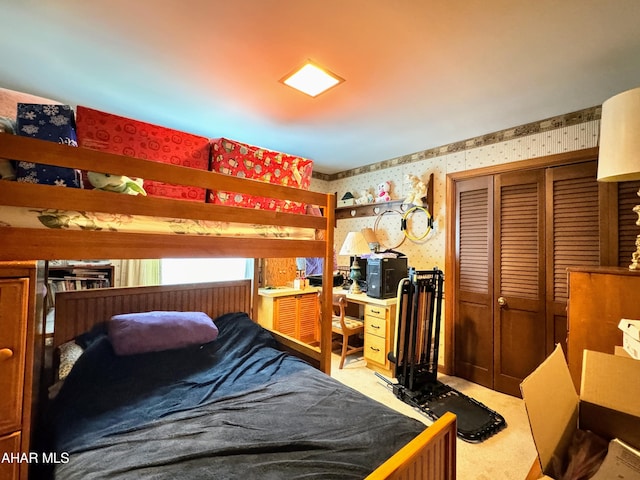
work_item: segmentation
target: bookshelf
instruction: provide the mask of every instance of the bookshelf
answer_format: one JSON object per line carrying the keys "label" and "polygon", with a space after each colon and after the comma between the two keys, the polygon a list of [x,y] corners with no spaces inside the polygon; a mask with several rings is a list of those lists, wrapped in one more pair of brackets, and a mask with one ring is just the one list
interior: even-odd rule
{"label": "bookshelf", "polygon": [[98,288],[107,288],[113,286],[114,268],[110,261],[67,261],[63,263],[58,263],[48,262],[46,273],[48,293],[48,306],[53,307],[55,303],[55,294],[62,291],[91,289]]}

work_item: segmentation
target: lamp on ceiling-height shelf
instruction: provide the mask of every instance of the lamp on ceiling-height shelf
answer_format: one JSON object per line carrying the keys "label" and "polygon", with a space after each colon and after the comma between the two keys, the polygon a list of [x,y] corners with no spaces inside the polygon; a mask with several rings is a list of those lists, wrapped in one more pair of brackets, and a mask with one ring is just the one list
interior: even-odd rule
{"label": "lamp on ceiling-height shelf", "polygon": [[[619,182],[640,180],[640,87],[620,93],[603,102],[600,129],[600,138],[597,180],[604,182]],[[629,266],[629,270],[640,270],[640,234],[636,239],[636,250],[632,255],[632,262]],[[633,210],[639,215],[635,225],[640,226],[640,205],[636,205]]]}

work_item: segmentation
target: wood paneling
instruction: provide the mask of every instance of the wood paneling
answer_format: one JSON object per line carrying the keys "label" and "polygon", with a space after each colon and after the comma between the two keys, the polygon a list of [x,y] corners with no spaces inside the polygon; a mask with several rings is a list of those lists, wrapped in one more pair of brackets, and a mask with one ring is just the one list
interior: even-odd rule
{"label": "wood paneling", "polygon": [[61,292],[56,297],[54,347],[74,338],[81,333],[88,331],[95,325],[107,321],[116,314],[157,310],[203,311],[213,318],[228,312],[251,312],[251,282],[247,280],[193,284],[139,287],[130,287]]}
{"label": "wood paneling", "polygon": [[292,286],[293,282],[296,277],[296,258],[267,258],[262,260],[262,281],[261,286],[265,287],[288,286]]}

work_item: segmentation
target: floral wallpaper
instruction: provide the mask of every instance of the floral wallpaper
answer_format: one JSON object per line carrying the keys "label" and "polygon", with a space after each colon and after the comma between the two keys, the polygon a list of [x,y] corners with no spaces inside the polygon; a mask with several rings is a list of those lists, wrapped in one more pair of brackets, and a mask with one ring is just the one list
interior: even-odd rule
{"label": "floral wallpaper", "polygon": [[[374,194],[376,185],[383,181],[390,181],[392,199],[405,199],[410,187],[405,180],[407,173],[417,175],[426,183],[430,174],[434,174],[434,184],[430,186],[434,194],[434,206],[432,214],[436,225],[423,241],[413,241],[406,237],[400,229],[401,213],[391,212],[378,216],[343,219],[337,221],[335,236],[335,247],[338,252],[348,232],[373,227],[384,248],[394,247],[408,256],[410,265],[419,269],[444,268],[445,236],[445,192],[446,174],[588,148],[598,146],[600,106],[464,141],[384,161],[333,175],[315,175],[311,184],[311,190],[337,193],[338,201],[349,190],[357,199],[367,190]],[[426,215],[415,214],[411,216],[411,224],[407,230],[413,237],[421,237],[426,231]],[[338,265],[348,266],[348,258],[338,255]]]}

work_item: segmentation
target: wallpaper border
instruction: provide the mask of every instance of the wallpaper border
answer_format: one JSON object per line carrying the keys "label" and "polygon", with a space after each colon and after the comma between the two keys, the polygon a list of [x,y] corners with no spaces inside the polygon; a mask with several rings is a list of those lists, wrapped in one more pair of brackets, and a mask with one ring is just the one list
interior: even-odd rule
{"label": "wallpaper border", "polygon": [[313,171],[312,177],[324,181],[333,181],[397,166],[448,154],[476,148],[530,135],[601,119],[602,106],[595,106],[573,112],[552,117],[484,135],[413,153],[352,169],[332,174],[325,174]]}

